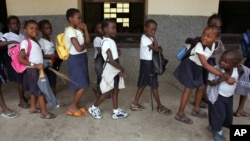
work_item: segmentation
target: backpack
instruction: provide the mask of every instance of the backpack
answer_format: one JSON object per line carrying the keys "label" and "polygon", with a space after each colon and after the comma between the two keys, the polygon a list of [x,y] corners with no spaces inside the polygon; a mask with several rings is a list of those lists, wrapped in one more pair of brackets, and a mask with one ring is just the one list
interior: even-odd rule
{"label": "backpack", "polygon": [[[56,50],[58,55],[60,59],[65,60],[67,60],[69,56],[69,49],[66,45],[65,33],[60,33],[59,35],[58,33],[56,40],[57,38],[57,43]],[[71,27],[66,27],[68,28],[72,28],[75,34],[76,35],[77,35],[76,30]]]}
{"label": "backpack", "polygon": [[244,57],[249,58],[250,58],[250,30],[248,30],[250,29],[246,30],[246,32],[242,33],[241,36],[241,41],[240,46]]}
{"label": "backpack", "polygon": [[[19,62],[20,46],[20,44],[17,44],[15,45],[10,48],[9,49],[8,53],[11,59],[11,64],[14,70],[18,73],[22,73],[26,70],[27,66]],[[27,61],[29,58],[30,52],[32,47],[30,39],[25,39],[28,43],[28,51],[26,57]]]}
{"label": "backpack", "polygon": [[192,38],[188,37],[185,41],[185,44],[182,46],[181,47],[179,51],[178,52],[177,57],[176,55],[177,60],[183,60],[188,57],[189,57],[192,50],[196,45],[197,43],[201,41],[201,38],[199,37]]}

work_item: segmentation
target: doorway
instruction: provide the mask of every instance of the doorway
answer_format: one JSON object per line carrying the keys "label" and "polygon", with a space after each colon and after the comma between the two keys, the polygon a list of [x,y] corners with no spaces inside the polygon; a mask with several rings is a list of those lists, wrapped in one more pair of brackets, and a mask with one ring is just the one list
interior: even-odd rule
{"label": "doorway", "polygon": [[6,0],[1,0],[0,3],[0,24],[1,28],[0,26],[0,31],[4,33],[8,31],[7,22],[7,13]]}

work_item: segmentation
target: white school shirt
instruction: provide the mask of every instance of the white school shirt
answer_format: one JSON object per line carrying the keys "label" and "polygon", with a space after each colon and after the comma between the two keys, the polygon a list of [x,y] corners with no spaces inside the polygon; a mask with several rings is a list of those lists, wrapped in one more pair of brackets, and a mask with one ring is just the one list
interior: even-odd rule
{"label": "white school shirt", "polygon": [[109,48],[112,54],[113,58],[113,60],[119,59],[117,58],[119,57],[118,54],[117,47],[115,41],[113,39],[106,37],[104,37],[102,41],[102,55],[105,61],[107,58],[107,51]]}
{"label": "white school shirt", "polygon": [[45,55],[51,55],[55,54],[55,47],[53,42],[51,41],[46,40],[48,39],[40,38],[39,41],[39,45],[40,43],[41,48],[43,51]]}
{"label": "white school shirt", "polygon": [[152,60],[152,49],[149,48],[149,45],[153,44],[153,38],[151,37],[149,37],[144,34],[143,34],[140,41],[140,59],[145,60]]}
{"label": "white school shirt", "polygon": [[[218,94],[221,95],[225,97],[229,97],[233,95],[235,91],[237,84],[235,83],[232,85],[229,84],[225,81],[224,81],[218,84]],[[233,71],[231,77],[232,77],[236,80],[238,80],[239,75],[237,67],[236,67],[232,69],[234,70]],[[215,75],[211,73],[209,73],[208,78],[209,81],[213,81],[214,80],[219,78]],[[215,67],[218,68],[223,72],[225,72],[224,70],[218,67],[218,65]],[[209,86],[208,89],[211,89],[211,86]]]}
{"label": "white school shirt", "polygon": [[200,42],[196,44],[196,46],[192,49],[191,54],[189,57],[189,59],[197,64],[197,65],[202,66],[202,65],[199,59],[198,54],[201,54],[205,56],[206,60],[212,55],[215,49],[215,43],[212,44],[212,48],[210,49],[207,47],[206,46],[204,51],[204,48]]}
{"label": "white school shirt", "polygon": [[87,51],[86,49],[80,52],[79,53],[73,45],[70,39],[74,37],[77,38],[78,41],[80,45],[83,45],[84,43],[84,36],[83,38],[84,33],[80,30],[76,29],[72,27],[68,27],[66,28],[64,34],[65,32],[66,45],[69,50],[71,55],[75,55],[79,54],[84,53]]}
{"label": "white school shirt", "polygon": [[[29,39],[31,42],[31,48],[29,58],[29,62],[36,64],[43,64],[43,56],[41,48],[39,45],[39,44],[34,41],[30,39]],[[20,45],[20,50],[24,49],[26,54],[27,54],[28,50],[28,44],[27,40],[23,40]]]}
{"label": "white school shirt", "polygon": [[96,57],[98,53],[98,52],[97,48],[101,48],[102,44],[101,45],[102,41],[102,38],[97,36],[98,37],[95,37],[93,42],[94,52],[94,58],[96,58]]}
{"label": "white school shirt", "polygon": [[0,34],[0,40],[3,36],[3,33],[1,31]]}
{"label": "white school shirt", "polygon": [[[23,34],[19,33],[19,35],[12,32],[8,32],[7,34],[6,32],[0,40],[4,42],[6,42],[6,38],[7,40],[8,41],[15,41],[19,42],[19,43],[25,39],[25,36]],[[10,44],[9,43],[8,48],[10,48],[16,44]]]}

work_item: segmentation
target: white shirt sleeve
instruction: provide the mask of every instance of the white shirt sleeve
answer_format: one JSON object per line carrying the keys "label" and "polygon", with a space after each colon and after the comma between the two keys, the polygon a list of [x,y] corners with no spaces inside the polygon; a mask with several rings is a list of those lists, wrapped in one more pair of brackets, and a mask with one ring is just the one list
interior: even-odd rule
{"label": "white shirt sleeve", "polygon": [[204,55],[204,48],[200,42],[198,43],[197,44],[195,48],[195,53],[201,54]]}
{"label": "white shirt sleeve", "polygon": [[[106,53],[109,48],[110,50],[111,44],[107,39],[104,39],[102,42],[102,48],[101,46],[103,54],[107,54]],[[106,55],[106,56],[107,56],[108,55]]]}
{"label": "white shirt sleeve", "polygon": [[96,37],[94,40],[93,45],[95,47],[101,47],[102,46],[101,43],[102,41],[100,37]]}
{"label": "white shirt sleeve", "polygon": [[44,53],[45,49],[45,42],[41,39],[40,38],[39,43],[40,45],[42,50],[43,50]]}
{"label": "white shirt sleeve", "polygon": [[28,51],[28,44],[27,40],[23,40],[20,44],[20,50],[23,50],[24,48],[26,55]]}
{"label": "white shirt sleeve", "polygon": [[149,45],[152,45],[153,41],[148,37],[146,35],[142,38],[141,45],[142,43],[142,47],[147,47],[147,49]]}
{"label": "white shirt sleeve", "polygon": [[69,37],[69,40],[73,37],[77,38],[77,34],[75,30],[74,32],[74,29],[70,28],[67,28],[65,31],[65,35],[66,35],[68,39]]}

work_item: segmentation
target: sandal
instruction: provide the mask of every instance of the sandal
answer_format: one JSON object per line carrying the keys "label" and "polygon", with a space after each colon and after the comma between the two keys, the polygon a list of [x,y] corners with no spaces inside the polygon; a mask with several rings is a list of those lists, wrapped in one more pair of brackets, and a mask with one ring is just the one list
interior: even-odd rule
{"label": "sandal", "polygon": [[78,110],[74,112],[70,109],[69,108],[66,112],[67,115],[76,117],[80,117],[84,116],[84,114],[79,108]]}
{"label": "sandal", "polygon": [[244,117],[248,117],[249,115],[250,114],[244,111],[240,112],[235,112],[233,115],[236,117],[240,117],[240,116]]}
{"label": "sandal", "polygon": [[163,106],[158,107],[157,105],[157,112],[162,113],[160,114],[171,115],[172,113],[172,111],[164,106]]}
{"label": "sandal", "polygon": [[145,109],[142,105],[138,104],[137,105],[131,104],[130,109],[133,111],[140,111]]}
{"label": "sandal", "polygon": [[[208,104],[206,102],[202,101],[201,102],[199,106],[201,108],[208,108]],[[195,105],[195,102],[193,102],[193,105]]]}
{"label": "sandal", "polygon": [[34,110],[29,110],[29,112],[30,114],[41,113],[41,110],[40,109],[36,109]]}
{"label": "sandal", "polygon": [[18,117],[20,114],[16,113],[17,112],[14,112],[10,113],[2,113],[1,116],[5,118],[9,118],[10,119]]}
{"label": "sandal", "polygon": [[26,103],[19,103],[18,106],[24,109],[26,109],[30,108],[30,104]]}
{"label": "sandal", "polygon": [[193,124],[193,121],[189,118],[185,116],[187,115],[184,114],[182,115],[176,115],[175,118],[176,120],[182,122],[186,124]]}
{"label": "sandal", "polygon": [[191,115],[201,118],[207,118],[207,116],[208,116],[206,112],[203,112],[199,110],[200,111],[194,111],[194,109],[191,113]]}
{"label": "sandal", "polygon": [[86,107],[82,107],[79,109],[85,116],[88,112],[88,109],[87,111]]}
{"label": "sandal", "polygon": [[57,118],[55,117],[58,116],[54,114],[47,112],[49,113],[43,114],[41,114],[40,118],[49,119]]}

